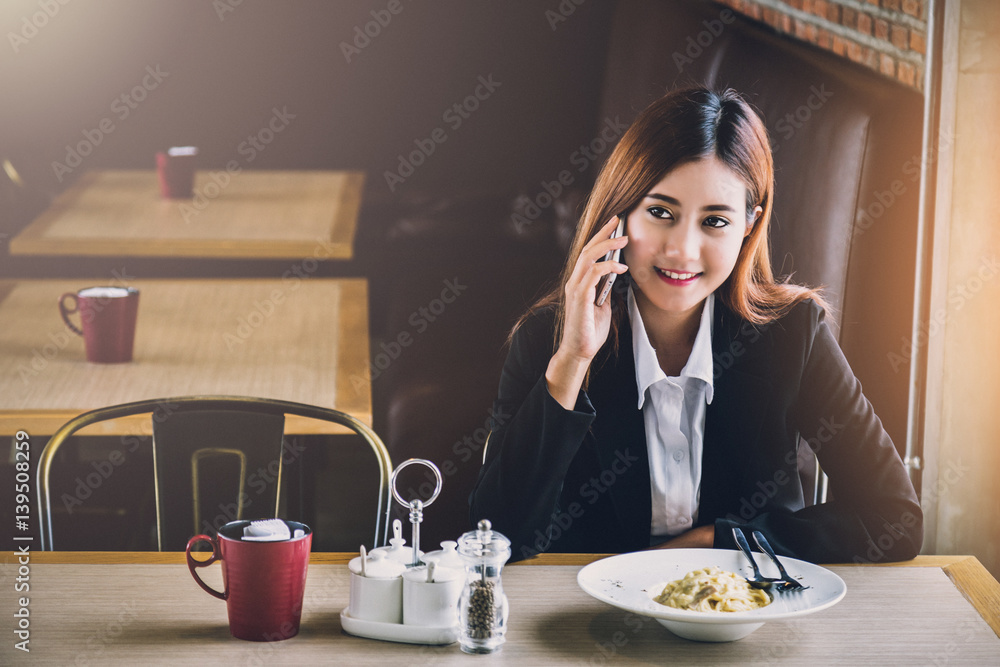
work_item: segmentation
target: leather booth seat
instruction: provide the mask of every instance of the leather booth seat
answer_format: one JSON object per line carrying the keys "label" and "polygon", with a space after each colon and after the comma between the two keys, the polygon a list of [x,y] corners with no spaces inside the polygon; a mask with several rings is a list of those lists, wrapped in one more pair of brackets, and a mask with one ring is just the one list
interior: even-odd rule
{"label": "leather booth seat", "polygon": [[[719,4],[689,0],[618,0],[605,65],[601,108],[594,109],[595,138],[608,120],[627,123],[665,90],[691,82],[738,89],[761,112],[771,136],[776,162],[776,191],[771,243],[774,272],[813,286],[822,286],[835,314],[834,329],[868,396],[900,450],[905,445],[909,366],[894,360],[906,347],[913,311],[922,95],[860,66],[736,16]],[[377,425],[397,463],[412,456],[433,459],[444,471],[444,491],[424,523],[425,549],[470,528],[466,500],[478,473],[489,413],[505,354],[504,343],[514,320],[556,278],[586,193],[578,187],[566,190],[545,210],[529,209],[536,192],[518,192],[513,186],[501,192],[431,194],[403,204],[372,248],[373,359],[383,363],[372,375]],[[528,212],[529,224],[515,224],[514,212]],[[405,486],[418,493],[424,480],[416,479]]]}

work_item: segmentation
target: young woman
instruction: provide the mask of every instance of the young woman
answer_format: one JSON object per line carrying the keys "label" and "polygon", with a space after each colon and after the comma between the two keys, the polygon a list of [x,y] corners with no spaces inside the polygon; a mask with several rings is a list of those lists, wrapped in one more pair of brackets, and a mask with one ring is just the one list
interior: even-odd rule
{"label": "young woman", "polygon": [[[773,163],[766,131],[760,119],[736,92],[687,89],[671,92],[645,110],[628,130],[603,167],[585,209],[558,286],[531,309],[515,327],[494,410],[495,422],[476,487],[470,499],[472,520],[486,518],[513,541],[515,559],[543,552],[622,552],[654,547],[734,547],[732,526],[763,530],[778,553],[821,562],[901,560],[915,556],[922,542],[922,512],[905,469],[824,320],[824,301],[810,289],[774,281],[770,267],[767,235],[773,200]],[[797,467],[800,437],[815,451],[831,482],[831,502],[805,507]],[[615,273],[614,289],[602,306],[595,305],[599,280]],[[614,238],[619,213],[625,216],[624,236]],[[599,261],[621,248],[620,261]]]}

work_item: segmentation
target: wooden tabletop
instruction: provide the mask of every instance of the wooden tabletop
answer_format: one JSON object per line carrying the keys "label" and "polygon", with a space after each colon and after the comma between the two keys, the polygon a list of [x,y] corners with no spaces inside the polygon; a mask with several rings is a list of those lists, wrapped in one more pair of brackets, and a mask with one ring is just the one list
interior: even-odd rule
{"label": "wooden tabletop", "polygon": [[[367,282],[363,279],[323,279],[307,277],[283,279],[221,279],[135,280],[127,283],[140,291],[133,362],[118,364],[87,363],[82,338],[66,329],[56,303],[61,294],[104,282],[81,280],[0,282],[0,434],[12,434],[22,429],[32,435],[49,435],[68,420],[86,410],[138,400],[190,395],[239,395],[288,400],[341,410],[370,425],[371,417],[367,299]],[[149,419],[136,417],[95,425],[81,433],[106,435],[149,434]],[[345,427],[290,416],[285,429],[290,433],[338,432]]]}
{"label": "wooden tabletop", "polygon": [[163,200],[160,194],[155,170],[111,170],[89,172],[55,200],[54,204],[10,242],[11,255],[206,257],[277,259],[351,259],[364,175],[359,172],[317,171],[200,171],[196,175],[193,200]]}
{"label": "wooden tabletop", "polygon": [[[583,664],[784,664],[975,665],[996,664],[1000,639],[984,618],[996,624],[1000,611],[999,584],[971,557],[921,557],[909,562],[883,567],[848,565],[828,566],[847,582],[848,595],[834,607],[800,619],[769,622],[742,641],[721,644],[699,643],[677,638],[653,620],[616,609],[587,596],[575,583],[580,566],[598,556],[550,555],[507,567],[502,575],[511,610],[507,640],[499,654],[470,658],[455,645],[436,647],[392,643],[349,636],[342,631],[338,614],[348,603],[349,581],[345,560],[354,554],[312,554],[300,634],[291,640],[271,643],[244,642],[229,635],[224,602],[209,597],[191,579],[181,553],[29,553],[26,576],[13,553],[1,555],[0,583],[11,599],[17,576],[29,577],[30,655],[15,650],[15,601],[7,604],[6,637],[0,644],[0,663],[79,664],[173,664],[191,662],[229,664],[469,664],[469,660],[520,665]],[[985,596],[979,609],[963,595],[967,588],[979,589]],[[205,576],[209,584],[220,585],[219,566],[212,565]]]}

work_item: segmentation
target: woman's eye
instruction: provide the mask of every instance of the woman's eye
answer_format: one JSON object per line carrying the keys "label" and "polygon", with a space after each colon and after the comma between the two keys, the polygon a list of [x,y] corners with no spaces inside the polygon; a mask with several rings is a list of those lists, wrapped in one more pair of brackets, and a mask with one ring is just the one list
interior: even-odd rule
{"label": "woman's eye", "polygon": [[729,221],[724,218],[719,217],[715,216],[712,216],[705,219],[703,223],[706,226],[714,228],[722,228],[729,225]]}
{"label": "woman's eye", "polygon": [[652,216],[661,219],[672,219],[672,215],[669,210],[658,206],[649,207],[648,211]]}

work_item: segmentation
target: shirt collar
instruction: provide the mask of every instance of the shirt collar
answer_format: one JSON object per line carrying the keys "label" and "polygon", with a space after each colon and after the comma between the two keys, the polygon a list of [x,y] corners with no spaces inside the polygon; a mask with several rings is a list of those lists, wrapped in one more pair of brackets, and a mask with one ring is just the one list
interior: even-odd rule
{"label": "shirt collar", "polygon": [[[631,285],[628,291],[628,305],[632,336],[633,353],[635,361],[636,377],[638,393],[638,408],[642,410],[648,387],[667,377],[659,365],[655,351],[648,338],[635,299]],[[700,380],[704,383],[706,403],[711,404],[714,394],[713,375],[712,334],[714,307],[714,294],[710,294],[704,302],[698,332],[688,360],[681,372],[680,377]]]}

